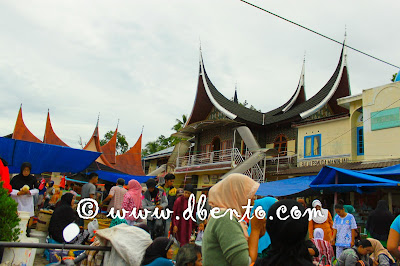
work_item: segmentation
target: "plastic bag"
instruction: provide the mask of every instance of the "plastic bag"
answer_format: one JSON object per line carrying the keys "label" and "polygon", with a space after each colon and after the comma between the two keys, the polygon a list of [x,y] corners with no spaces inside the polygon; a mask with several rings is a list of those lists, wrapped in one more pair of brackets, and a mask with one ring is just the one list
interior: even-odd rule
{"label": "plastic bag", "polygon": [[89,234],[90,232],[89,238],[92,238],[94,235],[94,231],[97,231],[99,229],[99,225],[97,219],[94,219],[93,221],[88,224],[88,228]]}

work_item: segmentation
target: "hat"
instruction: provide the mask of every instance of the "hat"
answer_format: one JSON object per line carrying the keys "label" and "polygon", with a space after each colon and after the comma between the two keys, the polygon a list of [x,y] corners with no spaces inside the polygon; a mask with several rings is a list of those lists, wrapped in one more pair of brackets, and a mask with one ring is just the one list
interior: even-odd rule
{"label": "hat", "polygon": [[184,187],[184,191],[188,191],[192,193],[194,192],[194,188],[192,184],[186,184]]}

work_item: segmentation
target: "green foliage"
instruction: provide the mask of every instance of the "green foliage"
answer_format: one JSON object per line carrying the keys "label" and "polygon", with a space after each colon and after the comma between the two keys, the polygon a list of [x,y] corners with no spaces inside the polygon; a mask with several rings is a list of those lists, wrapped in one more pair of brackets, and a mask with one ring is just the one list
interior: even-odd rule
{"label": "green foliage", "polygon": [[17,242],[20,232],[18,225],[19,225],[20,219],[18,216],[17,209],[18,204],[12,198],[8,196],[8,191],[3,188],[3,182],[0,182],[0,241],[13,242]]}
{"label": "green foliage", "polygon": [[[142,157],[146,156],[165,149],[174,146],[179,143],[182,139],[172,136],[168,137],[168,138],[163,135],[160,135],[155,141],[151,141],[146,144],[144,149],[142,149]],[[176,119],[176,123],[171,129],[177,132],[182,129],[185,125],[187,121],[187,115],[183,114],[181,119]]]}
{"label": "green foliage", "polygon": [[144,149],[142,151],[142,156],[146,156],[167,148],[174,146],[178,143],[179,143],[181,139],[173,136],[167,138],[163,135],[162,135],[158,137],[156,141],[151,141],[146,144]]}
{"label": "green foliage", "polygon": [[392,75],[392,77],[391,81],[394,82],[397,76],[397,73],[396,73]]}
{"label": "green foliage", "polygon": [[[128,142],[126,140],[125,136],[123,135],[119,132],[117,132],[117,136],[116,151],[117,155],[125,153],[128,150],[129,146]],[[100,145],[104,145],[113,137],[114,133],[114,131],[109,131],[104,135],[104,139],[100,140]]]}
{"label": "green foliage", "polygon": [[177,132],[181,129],[183,128],[187,121],[187,115],[183,114],[182,116],[182,120],[178,119],[176,119],[176,123],[172,128],[172,130],[175,130]]}

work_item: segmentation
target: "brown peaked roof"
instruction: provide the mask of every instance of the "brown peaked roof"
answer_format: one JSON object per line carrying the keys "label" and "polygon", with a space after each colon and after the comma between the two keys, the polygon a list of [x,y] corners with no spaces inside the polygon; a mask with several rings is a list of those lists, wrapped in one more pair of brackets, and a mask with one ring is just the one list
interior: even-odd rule
{"label": "brown peaked roof", "polygon": [[212,83],[207,74],[201,54],[200,55],[200,66],[199,75],[196,98],[191,115],[186,126],[206,119],[213,106],[229,118],[236,121],[253,123],[260,125],[267,125],[289,121],[299,121],[306,118],[319,111],[324,105],[329,104],[333,112],[336,114],[348,112],[336,104],[336,99],[350,95],[350,88],[348,80],[345,46],[343,46],[337,67],[330,79],[313,97],[308,100],[305,99],[304,80],[304,68],[297,88],[290,100],[280,107],[265,113],[252,110],[228,99],[220,93]]}
{"label": "brown peaked roof", "polygon": [[101,146],[101,148],[105,157],[108,161],[109,163],[114,164],[116,163],[116,146],[117,140],[118,126],[112,137],[105,145]]}
{"label": "brown peaked roof", "polygon": [[141,134],[135,145],[125,153],[120,155],[116,155],[116,164],[115,162],[114,168],[131,175],[145,175],[141,164],[141,150],[142,134]]}
{"label": "brown peaked roof", "polygon": [[113,167],[108,161],[104,155],[100,144],[99,134],[98,125],[99,121],[97,121],[97,124],[92,136],[86,145],[83,149],[86,150],[98,152],[103,153],[95,160],[100,163],[101,163],[110,167]]}
{"label": "brown peaked roof", "polygon": [[53,129],[51,123],[49,111],[48,112],[46,124],[45,134],[43,139],[43,143],[55,145],[64,146],[68,147],[68,145],[61,140],[56,134]]}
{"label": "brown peaked roof", "polygon": [[26,126],[23,120],[22,113],[22,106],[21,106],[19,111],[14,130],[12,136],[13,139],[15,139],[33,142],[42,143],[36,136],[34,136]]}

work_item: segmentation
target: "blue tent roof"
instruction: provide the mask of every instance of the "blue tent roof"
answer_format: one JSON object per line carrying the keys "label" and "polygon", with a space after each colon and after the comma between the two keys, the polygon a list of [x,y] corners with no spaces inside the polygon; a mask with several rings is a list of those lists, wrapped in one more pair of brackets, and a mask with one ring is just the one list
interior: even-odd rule
{"label": "blue tent roof", "polygon": [[400,175],[400,164],[396,165],[383,168],[378,168],[366,170],[361,171],[357,171],[359,172],[372,175],[379,176],[393,176]]}
{"label": "blue tent roof", "polygon": [[[378,177],[355,171],[344,169],[328,166],[324,166],[319,173],[315,179],[311,182],[310,187],[317,190],[324,189],[324,191],[347,192],[354,191],[362,194],[362,188],[375,187],[395,187],[400,185],[400,182],[384,178]],[[337,178],[338,176],[337,185],[335,179],[337,174]]]}
{"label": "blue tent roof", "polygon": [[45,172],[65,172],[76,173],[84,170],[95,160],[99,157],[101,153],[48,144],[30,142],[0,137],[0,156],[7,161],[10,173],[20,173],[20,168],[23,162],[30,162],[32,166],[31,174],[39,174]]}
{"label": "blue tent roof", "polygon": [[276,181],[269,182],[260,184],[260,186],[256,194],[260,196],[272,196],[276,197],[281,196],[286,196],[296,194],[304,191],[310,188],[309,186],[316,176],[304,176],[292,178]]}
{"label": "blue tent roof", "polygon": [[110,172],[101,170],[98,170],[94,172],[97,173],[99,175],[99,179],[100,179],[116,183],[116,182],[118,178],[122,178],[124,179],[126,184],[131,180],[134,179],[138,181],[140,183],[145,183],[148,179],[153,178],[155,178],[155,176],[137,176],[125,174],[117,173]]}

